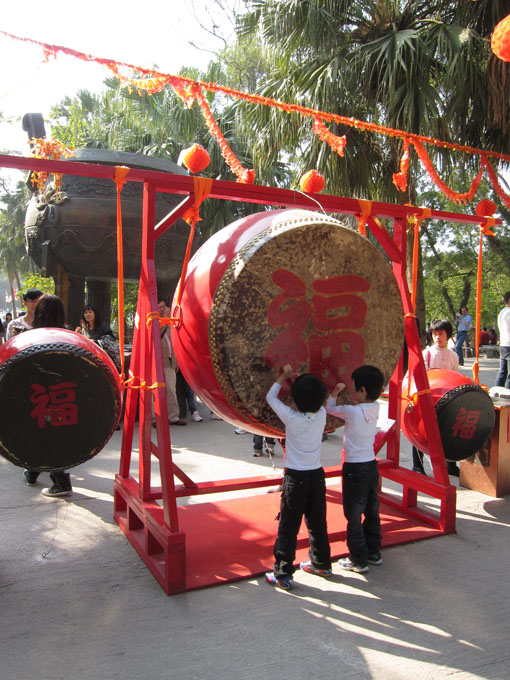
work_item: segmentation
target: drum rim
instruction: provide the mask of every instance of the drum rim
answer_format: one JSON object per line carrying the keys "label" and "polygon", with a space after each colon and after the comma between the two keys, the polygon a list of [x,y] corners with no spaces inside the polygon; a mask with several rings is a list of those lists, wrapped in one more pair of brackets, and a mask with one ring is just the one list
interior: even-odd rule
{"label": "drum rim", "polygon": [[454,399],[464,393],[471,392],[475,392],[486,395],[488,400],[492,402],[488,394],[476,383],[465,383],[467,384],[457,385],[449,390],[435,403],[434,408],[438,417],[446,405]]}

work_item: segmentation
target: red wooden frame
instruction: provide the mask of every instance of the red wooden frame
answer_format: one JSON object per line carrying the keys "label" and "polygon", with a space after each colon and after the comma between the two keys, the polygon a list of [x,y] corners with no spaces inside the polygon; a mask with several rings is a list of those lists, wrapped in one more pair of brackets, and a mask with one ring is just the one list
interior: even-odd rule
{"label": "red wooden frame", "polygon": [[[272,486],[281,478],[256,477],[196,483],[173,462],[169,430],[158,318],[151,317],[157,310],[157,292],[154,260],[156,241],[193,203],[193,177],[131,168],[126,181],[143,182],[143,223],[140,282],[130,370],[135,379],[127,391],[120,465],[114,484],[114,516],[120,527],[168,595],[185,590],[185,534],[178,529],[177,497]],[[421,208],[374,202],[367,225],[392,262],[394,274],[400,291],[405,317],[405,336],[422,414],[427,424],[428,445],[433,471],[432,479],[399,466],[400,444],[401,394],[403,363],[401,359],[390,381],[389,396],[389,417],[395,422],[387,431],[377,435],[376,448],[386,447],[386,458],[378,459],[381,477],[402,484],[402,499],[380,492],[384,502],[445,533],[455,532],[456,488],[450,485],[426,372],[406,278],[406,234],[408,217],[421,214]],[[318,202],[326,212],[359,215],[362,208],[356,199],[316,194],[314,200],[294,191],[214,180],[209,198],[315,210]],[[0,166],[20,169],[114,179],[114,167],[67,161],[53,161],[0,155]],[[185,199],[160,224],[155,225],[155,200],[157,191],[182,195]],[[139,482],[129,475],[138,397],[139,401]],[[429,219],[479,224],[480,217],[432,210]],[[419,492],[439,500],[439,516],[418,507],[417,498]],[[151,486],[151,460],[153,455],[159,462],[161,486]],[[393,235],[389,234],[373,217],[393,219]],[[340,476],[341,468],[336,466],[325,469],[327,477]],[[156,443],[152,439],[152,401],[156,420]]]}

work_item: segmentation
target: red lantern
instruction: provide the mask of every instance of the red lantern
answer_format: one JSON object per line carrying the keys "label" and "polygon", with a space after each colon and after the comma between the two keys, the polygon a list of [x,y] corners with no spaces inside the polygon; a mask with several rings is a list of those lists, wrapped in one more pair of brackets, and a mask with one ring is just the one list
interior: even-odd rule
{"label": "red lantern", "polygon": [[309,193],[320,193],[324,188],[325,184],[325,180],[323,176],[319,173],[312,169],[302,176],[300,183],[300,188],[302,192]]}
{"label": "red lantern", "polygon": [[195,144],[191,147],[183,151],[182,161],[185,167],[192,173],[198,173],[205,169],[210,164],[210,156],[206,149],[199,144]]}
{"label": "red lantern", "polygon": [[476,214],[481,217],[485,217],[493,215],[497,208],[497,205],[492,201],[488,199],[484,199],[478,203],[475,209]]}
{"label": "red lantern", "polygon": [[509,62],[510,60],[510,15],[509,15],[499,22],[494,29],[491,39],[491,47],[493,52],[501,60]]}

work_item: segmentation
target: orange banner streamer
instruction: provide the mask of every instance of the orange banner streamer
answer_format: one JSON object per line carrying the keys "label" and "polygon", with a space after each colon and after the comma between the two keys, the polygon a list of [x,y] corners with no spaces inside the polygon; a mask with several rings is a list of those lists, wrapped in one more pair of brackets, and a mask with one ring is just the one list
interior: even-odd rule
{"label": "orange banner streamer", "polygon": [[479,172],[473,181],[469,191],[464,193],[459,193],[452,190],[441,180],[434,167],[423,145],[417,140],[411,140],[419,158],[432,180],[445,196],[450,200],[456,204],[465,203],[472,200],[477,191],[483,175],[484,164],[485,166],[483,155]]}
{"label": "orange banner streamer", "polygon": [[212,135],[216,138],[222,154],[227,164],[236,176],[239,183],[252,184],[255,178],[255,173],[253,169],[244,168],[232,151],[221,131],[210,109],[208,102],[200,90],[196,94],[197,101],[202,111],[206,123]]}
{"label": "orange banner streamer", "polygon": [[406,137],[404,140],[403,153],[400,164],[400,170],[398,174],[393,174],[393,182],[399,191],[405,192],[407,188],[407,179],[409,164],[410,157],[409,150],[409,139]]}
{"label": "orange banner streamer", "polygon": [[[506,207],[510,207],[510,197],[503,190],[492,167],[488,161],[489,157],[510,162],[510,155],[497,152],[487,151],[465,145],[453,143],[422,135],[411,134],[405,131],[337,114],[330,113],[296,104],[291,104],[268,97],[243,92],[234,88],[163,73],[155,70],[109,59],[101,58],[62,46],[53,45],[14,35],[0,30],[0,34],[11,39],[37,45],[42,48],[45,61],[62,53],[86,61],[98,63],[109,69],[124,86],[137,89],[138,93],[151,95],[161,91],[167,85],[173,87],[177,94],[191,107],[197,98],[211,133],[216,137],[226,161],[241,182],[250,183],[254,182],[254,171],[244,168],[235,157],[215,121],[201,90],[218,93],[253,104],[273,107],[290,114],[298,114],[304,117],[310,117],[319,122],[319,126],[322,131],[326,130],[327,138],[335,145],[338,154],[343,148],[342,137],[338,137],[327,131],[324,124],[333,122],[337,124],[387,136],[401,138],[406,142],[413,144],[420,160],[436,185],[449,199],[457,203],[464,203],[472,200],[478,188],[485,166],[495,191]],[[423,144],[481,156],[481,168],[469,191],[463,194],[451,190],[439,177],[432,164]],[[399,190],[406,186],[407,159],[405,148],[400,171],[393,177]],[[122,68],[130,74],[134,72],[141,76],[123,75]]]}
{"label": "orange banner streamer", "polygon": [[344,151],[347,141],[345,135],[341,136],[334,135],[331,131],[329,131],[319,117],[315,117],[313,128],[313,132],[318,135],[319,139],[322,141],[326,141],[328,144],[339,156],[344,157]]}

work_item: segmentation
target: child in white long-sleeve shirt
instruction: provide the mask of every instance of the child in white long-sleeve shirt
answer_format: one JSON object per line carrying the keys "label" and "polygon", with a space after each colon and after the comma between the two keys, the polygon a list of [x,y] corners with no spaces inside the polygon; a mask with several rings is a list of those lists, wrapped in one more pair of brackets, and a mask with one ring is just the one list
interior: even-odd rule
{"label": "child in white long-sleeve shirt", "polygon": [[[433,369],[445,369],[457,371],[459,364],[459,359],[456,352],[448,348],[448,342],[453,333],[453,328],[451,322],[447,320],[434,321],[431,326],[431,332],[433,339],[433,345],[423,351],[423,356],[426,370]],[[413,464],[413,471],[425,474],[423,453],[413,446],[412,450]],[[455,460],[446,460],[448,474],[454,476],[459,476],[459,469]]]}
{"label": "child in white long-sleeve shirt", "polygon": [[361,366],[353,372],[351,377],[354,387],[354,398],[357,403],[353,405],[336,405],[337,395],[347,387],[344,383],[338,383],[331,393],[326,403],[326,410],[328,414],[341,418],[345,421],[343,445],[345,459],[342,470],[342,491],[344,515],[347,521],[347,545],[350,555],[338,561],[343,569],[362,573],[368,572],[368,564],[380,565],[383,561],[380,554],[381,538],[378,489],[379,481],[378,467],[373,448],[379,412],[379,405],[376,401],[382,392],[384,384],[384,376],[378,368],[371,366]]}
{"label": "child in white long-sleeve shirt", "polygon": [[322,576],[329,576],[331,572],[330,548],[326,520],[326,494],[325,477],[320,458],[322,437],[326,421],[326,412],[323,405],[327,392],[326,386],[320,379],[310,374],[299,375],[292,383],[291,395],[298,410],[294,410],[282,402],[278,397],[281,386],[287,380],[295,376],[290,365],[286,365],[282,373],[266,395],[267,402],[285,425],[285,474],[283,479],[278,532],[273,551],[275,559],[273,570],[265,574],[266,582],[289,591],[293,586],[294,562],[299,529],[304,515],[309,534],[310,547],[309,552],[310,560],[301,562],[300,567],[303,571]]}

